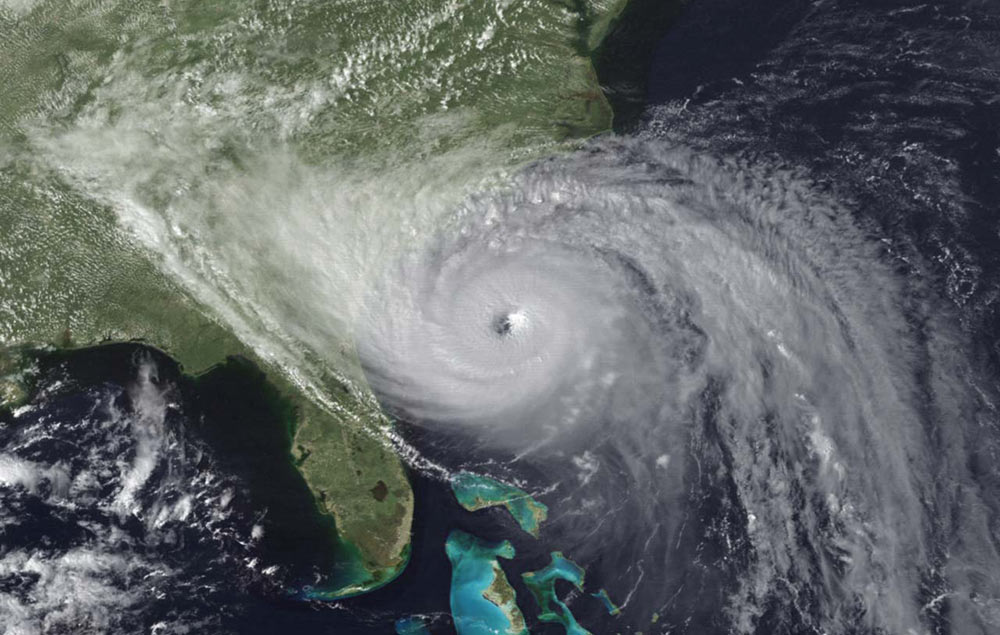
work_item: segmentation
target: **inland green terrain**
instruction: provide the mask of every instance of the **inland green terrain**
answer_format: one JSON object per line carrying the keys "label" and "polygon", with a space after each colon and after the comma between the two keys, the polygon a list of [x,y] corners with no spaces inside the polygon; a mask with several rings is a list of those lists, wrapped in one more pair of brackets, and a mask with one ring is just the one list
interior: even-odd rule
{"label": "inland green terrain", "polygon": [[[194,378],[237,356],[252,361],[293,409],[292,457],[322,510],[334,519],[337,539],[354,553],[352,573],[315,592],[329,599],[364,592],[394,579],[407,561],[414,498],[402,463],[391,443],[392,423],[380,410],[358,367],[352,341],[353,322],[378,272],[475,190],[530,160],[572,147],[578,140],[611,129],[612,115],[591,61],[625,0],[454,2],[446,0],[207,1],[1,0],[0,5],[0,308],[0,407],[15,405],[24,395],[17,352],[27,347],[79,348],[109,341],[143,341],[168,353]],[[336,265],[323,261],[333,251],[339,254]]]}

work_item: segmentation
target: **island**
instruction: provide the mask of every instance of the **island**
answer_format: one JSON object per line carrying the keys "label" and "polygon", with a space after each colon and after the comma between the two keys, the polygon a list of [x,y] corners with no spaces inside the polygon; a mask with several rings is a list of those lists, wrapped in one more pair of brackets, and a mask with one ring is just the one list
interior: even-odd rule
{"label": "island", "polygon": [[507,509],[521,528],[534,537],[538,537],[541,523],[546,520],[548,512],[547,506],[538,502],[524,491],[491,478],[463,470],[452,477],[451,484],[456,499],[468,512],[496,506],[502,506]]}
{"label": "island", "polygon": [[459,530],[453,530],[447,538],[445,548],[452,567],[452,578],[450,596],[451,609],[457,635],[527,635],[528,631],[522,614],[516,603],[516,593],[499,564],[498,558],[512,559],[516,552],[509,541],[491,543]]}

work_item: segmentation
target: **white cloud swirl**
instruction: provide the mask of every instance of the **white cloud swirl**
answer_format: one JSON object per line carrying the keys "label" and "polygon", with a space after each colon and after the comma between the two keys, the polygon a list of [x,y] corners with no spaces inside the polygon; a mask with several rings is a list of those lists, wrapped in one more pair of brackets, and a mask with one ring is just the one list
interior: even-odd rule
{"label": "white cloud swirl", "polygon": [[[692,570],[693,554],[680,551],[698,522],[704,535],[714,530],[696,512],[697,489],[710,483],[731,493],[726,543],[715,567],[729,594],[725,611],[736,632],[752,632],[771,602],[802,603],[802,621],[834,633],[858,623],[895,632],[923,632],[932,598],[948,594],[952,620],[984,629],[991,618],[983,597],[1000,597],[996,552],[990,545],[984,501],[962,502],[962,549],[941,550],[958,529],[941,527],[934,516],[959,505],[941,479],[976,487],[965,465],[971,420],[994,416],[974,392],[975,375],[961,359],[965,344],[927,281],[895,272],[892,257],[843,208],[793,172],[721,161],[658,143],[611,140],[570,159],[545,162],[528,169],[505,191],[468,200],[455,227],[430,245],[416,244],[373,294],[359,328],[359,353],[372,386],[386,405],[422,426],[442,427],[481,446],[517,451],[561,481],[561,531],[576,553],[632,565],[619,582],[637,584],[661,612]],[[586,479],[558,477],[557,461],[586,452],[593,467]]]}

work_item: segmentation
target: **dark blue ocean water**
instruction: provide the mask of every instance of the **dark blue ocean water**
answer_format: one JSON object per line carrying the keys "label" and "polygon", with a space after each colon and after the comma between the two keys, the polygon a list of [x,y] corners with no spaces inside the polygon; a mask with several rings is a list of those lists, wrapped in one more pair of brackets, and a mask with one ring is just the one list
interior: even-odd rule
{"label": "dark blue ocean water", "polygon": [[[49,573],[0,576],[0,590],[30,603],[50,578],[72,568],[71,557],[84,557],[95,564],[77,592],[97,595],[85,614],[99,616],[113,607],[106,593],[137,594],[125,611],[107,617],[110,632],[144,632],[158,625],[199,624],[208,632],[273,633],[288,630],[313,633],[389,633],[398,618],[424,615],[432,632],[450,632],[449,600],[451,568],[443,546],[450,531],[460,529],[488,540],[511,540],[520,557],[505,568],[526,601],[528,597],[519,573],[545,566],[554,544],[524,535],[506,512],[495,508],[470,514],[457,504],[447,483],[421,472],[410,473],[416,499],[411,561],[399,578],[381,590],[339,602],[297,600],[293,593],[336,564],[336,548],[330,544],[330,521],[317,513],[309,491],[290,460],[286,413],[278,397],[249,362],[233,360],[196,380],[184,377],[170,357],[140,344],[117,344],[64,353],[39,353],[34,396],[26,408],[5,415],[0,430],[4,468],[17,459],[38,475],[39,488],[27,480],[0,488],[0,545],[7,560],[21,553],[50,560]],[[153,458],[127,512],[116,513],[119,494],[144,453]],[[581,614],[600,620],[599,602],[591,601]],[[538,615],[530,601],[522,602],[527,616]],[[253,526],[263,527],[263,538],[251,540]],[[112,556],[123,559],[123,566],[104,566]],[[72,482],[68,492],[58,492],[60,482]],[[142,370],[153,373],[148,383],[142,384]],[[542,625],[534,632],[559,632]],[[422,442],[414,429],[411,440]]]}
{"label": "dark blue ocean water", "polygon": [[[391,633],[396,618],[417,614],[429,615],[432,632],[453,633],[447,610],[451,569],[443,548],[448,532],[457,528],[490,540],[511,539],[520,557],[505,566],[535,633],[560,633],[559,627],[535,625],[536,612],[519,574],[546,565],[549,552],[561,548],[558,535],[525,536],[501,509],[470,514],[457,506],[447,485],[430,474],[411,473],[416,503],[411,564],[395,582],[371,594],[335,603],[298,601],[285,594],[337,559],[325,538],[329,529],[288,460],[283,415],[272,403],[245,398],[259,392],[254,369],[237,362],[198,382],[183,378],[169,358],[139,345],[123,345],[53,357],[41,364],[35,409],[5,419],[0,430],[0,450],[23,461],[24,482],[0,489],[0,555],[11,561],[34,554],[49,564],[0,577],[0,593],[28,599],[39,585],[66,584],[59,571],[87,571],[90,562],[115,572],[109,579],[94,580],[95,612],[107,611],[108,632],[156,632],[156,624],[190,623],[197,632]],[[844,203],[891,250],[918,252],[931,269],[915,273],[903,259],[897,265],[905,275],[925,275],[959,310],[963,328],[978,344],[979,361],[1000,378],[1000,35],[1000,6],[995,2],[781,1],[693,0],[679,11],[654,2],[635,2],[602,53],[597,66],[620,115],[616,126],[621,133],[676,140],[717,155],[759,157],[800,169]],[[449,465],[504,463],[510,456],[468,456],[468,448],[401,423],[403,435],[430,458]],[[131,501],[115,499],[123,481],[122,456],[134,460],[146,442],[157,449],[148,480]],[[570,603],[581,622],[595,633],[627,632],[628,622],[605,615],[598,603],[578,597]],[[723,632],[705,608],[715,596],[706,573],[702,594],[676,610],[689,613],[688,632]],[[701,517],[706,526],[726,515],[725,491],[702,498]],[[134,392],[141,366],[151,361],[157,372],[151,393]],[[65,493],[32,484],[29,470],[38,468],[66,485]],[[761,619],[758,633],[799,633],[798,625]],[[614,563],[580,562],[593,570],[592,591],[614,582],[599,576]],[[144,522],[117,511],[131,504],[143,511]],[[983,470],[983,490],[1000,493],[1000,486]],[[142,406],[143,395],[161,394],[162,400]],[[264,527],[263,539],[251,539],[254,525]],[[935,623],[936,632],[949,633],[946,620]],[[238,433],[253,421],[254,435]],[[53,595],[73,587],[51,586]],[[150,429],[150,439],[132,432]]]}
{"label": "dark blue ocean water", "polygon": [[860,219],[874,222],[880,234],[923,255],[935,268],[926,273],[942,280],[942,289],[961,310],[968,327],[977,331],[993,369],[1000,368],[996,334],[1000,329],[996,300],[1000,284],[1000,5],[987,1],[905,2],[897,0],[837,0],[833,1],[777,0],[749,3],[734,0],[704,0],[691,2],[652,50],[644,117],[622,124],[660,136],[676,136],[712,152],[777,158],[779,163],[800,168],[845,200]]}

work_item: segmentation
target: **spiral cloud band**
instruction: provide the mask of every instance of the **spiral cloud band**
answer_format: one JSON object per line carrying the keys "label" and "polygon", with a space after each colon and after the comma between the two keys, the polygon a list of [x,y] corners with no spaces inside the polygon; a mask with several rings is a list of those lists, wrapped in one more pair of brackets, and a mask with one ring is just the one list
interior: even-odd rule
{"label": "spiral cloud band", "polygon": [[[474,447],[512,455],[548,480],[555,514],[550,527],[568,551],[587,561],[627,599],[641,597],[669,623],[725,624],[734,632],[751,632],[766,620],[810,624],[820,632],[855,632],[858,628],[920,634],[945,620],[959,633],[989,632],[999,609],[982,598],[997,597],[1000,563],[988,535],[993,503],[980,497],[978,479],[993,478],[970,468],[966,456],[986,455],[994,445],[983,433],[992,407],[961,352],[966,345],[928,283],[906,273],[907,262],[855,224],[849,212],[795,173],[700,156],[682,148],[633,140],[597,142],[581,155],[532,165],[504,192],[483,194],[467,201],[451,227],[391,265],[383,283],[371,295],[357,334],[362,364],[375,393],[390,410],[418,426],[444,431]],[[940,612],[942,597],[949,598],[947,619]]]}

